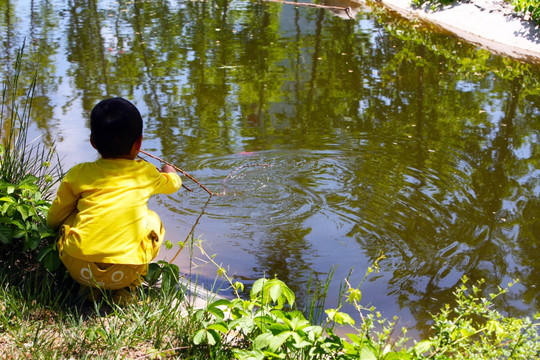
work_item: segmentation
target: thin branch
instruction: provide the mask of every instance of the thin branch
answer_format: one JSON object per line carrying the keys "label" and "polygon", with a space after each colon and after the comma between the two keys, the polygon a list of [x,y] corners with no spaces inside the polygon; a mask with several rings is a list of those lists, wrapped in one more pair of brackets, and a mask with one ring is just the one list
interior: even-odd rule
{"label": "thin branch", "polygon": [[211,196],[215,195],[198,181],[190,175],[183,170],[172,164],[162,159],[143,150],[140,150],[140,152],[146,155],[163,163],[172,167],[176,170],[180,172],[185,176],[186,176],[195,182],[207,192]]}
{"label": "thin branch", "polygon": [[326,5],[312,3],[300,2],[281,0],[261,0],[264,2],[271,2],[297,6],[304,6],[308,7],[321,8],[331,10],[337,10],[344,11],[351,20],[355,18],[351,15],[351,8],[349,7],[345,7]]}
{"label": "thin branch", "polygon": [[195,229],[199,222],[201,218],[205,213],[205,210],[210,201],[211,197],[209,197],[208,200],[203,207],[200,213],[192,227],[186,238],[184,242],[184,245],[180,247],[180,248],[173,258],[169,261],[167,262],[172,263],[174,263],[173,262],[183,249],[188,242],[190,237],[191,237],[195,230]]}

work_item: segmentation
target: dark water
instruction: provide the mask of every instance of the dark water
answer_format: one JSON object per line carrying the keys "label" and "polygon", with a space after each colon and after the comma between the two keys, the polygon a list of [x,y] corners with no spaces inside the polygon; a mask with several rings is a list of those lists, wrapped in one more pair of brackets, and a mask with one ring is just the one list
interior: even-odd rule
{"label": "dark water", "polygon": [[[520,316],[539,311],[540,231],[539,217],[540,200],[540,67],[497,56],[445,34],[354,4],[354,21],[327,10],[251,1],[2,1],[0,7],[2,79],[13,72],[16,51],[26,42],[24,82],[37,70],[38,83],[34,100],[35,131],[46,144],[55,141],[66,166],[97,158],[88,141],[88,115],[93,105],[106,96],[123,96],[135,102],[146,120],[143,148],[181,167],[218,195],[211,198],[190,179],[183,180],[194,191],[154,198],[149,206],[160,213],[172,242],[185,241],[192,230],[210,255],[247,285],[265,274],[285,280],[304,302],[308,278],[322,279],[337,265],[327,305],[336,305],[339,284],[353,268],[350,283],[358,284],[370,264],[383,252],[386,256],[379,273],[371,275],[362,286],[364,305],[373,304],[388,318],[398,314],[403,324],[424,332],[430,314],[452,299],[452,292],[462,276],[486,280],[486,293],[518,277],[522,281],[496,304],[503,313]],[[213,280],[217,270],[188,247],[174,260],[183,271]],[[172,260],[178,247],[162,251],[161,257]]]}

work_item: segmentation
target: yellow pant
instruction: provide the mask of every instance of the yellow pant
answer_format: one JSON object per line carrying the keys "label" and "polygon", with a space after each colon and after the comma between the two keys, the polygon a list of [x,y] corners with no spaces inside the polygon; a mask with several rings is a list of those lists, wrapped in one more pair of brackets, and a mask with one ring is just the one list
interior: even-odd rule
{"label": "yellow pant", "polygon": [[[66,267],[72,278],[80,284],[85,286],[96,287],[109,290],[115,290],[127,287],[135,287],[140,285],[143,276],[147,274],[148,268],[148,264],[136,265],[91,262],[73,257],[66,253],[63,249],[66,235],[69,233],[69,229],[73,223],[76,213],[70,215],[60,229],[60,235],[58,243],[58,248],[60,259]],[[162,224],[158,216],[155,212],[149,210],[148,215],[147,236],[151,240],[153,248],[150,261],[156,257],[163,240],[165,232]]]}

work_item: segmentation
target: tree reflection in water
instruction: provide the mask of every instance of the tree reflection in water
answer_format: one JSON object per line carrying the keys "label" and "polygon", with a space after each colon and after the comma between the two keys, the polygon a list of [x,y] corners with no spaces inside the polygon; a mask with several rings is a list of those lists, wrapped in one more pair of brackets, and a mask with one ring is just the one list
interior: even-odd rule
{"label": "tree reflection in water", "polygon": [[[511,314],[528,314],[539,309],[536,281],[539,271],[539,203],[538,134],[540,115],[539,67],[496,56],[426,27],[418,27],[394,16],[372,13],[350,1],[328,1],[324,4],[353,7],[355,20],[336,16],[327,10],[259,2],[229,1],[74,1],[35,1],[9,1],[0,3],[0,30],[2,34],[2,78],[12,72],[13,55],[26,37],[27,81],[36,69],[38,80],[33,119],[45,142],[57,141],[60,150],[69,153],[67,138],[86,143],[87,127],[76,128],[76,118],[87,119],[92,106],[105,96],[123,96],[134,100],[146,119],[145,146],[188,171],[207,186],[219,189],[230,170],[247,163],[272,163],[275,167],[239,172],[227,186],[227,196],[212,199],[201,220],[198,233],[237,274],[249,282],[264,274],[277,275],[302,296],[311,273],[320,280],[333,265],[338,265],[332,291],[354,266],[353,283],[381,250],[388,256],[381,264],[381,274],[368,283],[364,298],[390,312],[399,307],[401,316],[424,329],[430,314],[452,298],[451,293],[461,276],[487,279],[488,291],[517,277],[522,281],[498,305]],[[180,232],[169,231],[173,239],[184,240],[182,233],[200,213],[201,194],[191,193],[178,198],[159,198],[158,205]]]}

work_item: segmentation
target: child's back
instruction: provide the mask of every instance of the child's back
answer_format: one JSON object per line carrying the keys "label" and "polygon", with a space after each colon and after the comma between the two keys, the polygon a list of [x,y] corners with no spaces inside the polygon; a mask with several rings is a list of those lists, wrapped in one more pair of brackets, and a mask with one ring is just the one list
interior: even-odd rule
{"label": "child's back", "polygon": [[[137,286],[141,277],[146,274],[148,264],[156,255],[163,240],[164,230],[158,215],[146,208],[150,195],[160,193],[169,194],[178,190],[182,184],[180,178],[171,167],[165,167],[161,173],[152,165],[141,160],[135,160],[142,142],[142,119],[137,109],[125,99],[115,98],[102,101],[92,110],[91,125],[91,141],[103,157],[95,162],[78,164],[71,169],[61,183],[48,215],[48,223],[55,227],[61,227],[58,245],[60,257],[73,278],[83,285],[117,289],[130,285]],[[118,152],[115,143],[119,143]]]}

